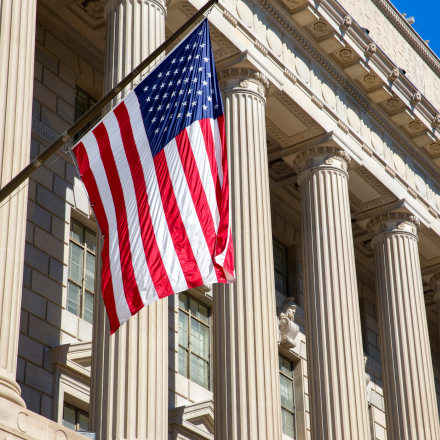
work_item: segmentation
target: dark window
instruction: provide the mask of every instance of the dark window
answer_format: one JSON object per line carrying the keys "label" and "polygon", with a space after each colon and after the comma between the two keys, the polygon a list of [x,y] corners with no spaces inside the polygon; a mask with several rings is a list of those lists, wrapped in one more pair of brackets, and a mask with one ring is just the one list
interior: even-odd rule
{"label": "dark window", "polygon": [[68,403],[64,402],[63,407],[63,419],[62,424],[68,428],[75,431],[80,432],[89,432],[89,415],[87,412],[80,409]]}
{"label": "dark window", "polygon": [[[80,88],[76,86],[75,107],[75,121],[79,119],[82,115],[94,105],[97,101],[86,92]],[[98,115],[74,136],[74,143],[85,134],[88,130],[94,126],[99,119],[100,119],[101,115]]]}
{"label": "dark window", "polygon": [[185,293],[178,294],[179,304],[179,373],[205,388],[210,389],[211,374],[210,373],[210,341],[211,337],[210,314],[210,308],[190,295]]}
{"label": "dark window", "polygon": [[69,262],[68,281],[67,302],[66,306],[67,310],[91,323],[93,322],[94,287],[95,279],[96,239],[96,233],[74,220],[71,223],[69,249]]}
{"label": "dark window", "polygon": [[288,296],[287,279],[288,281],[287,266],[287,248],[275,240],[273,240],[274,271],[275,273],[275,288],[278,292]]}
{"label": "dark window", "polygon": [[294,366],[292,361],[280,355],[279,354],[280,382],[281,405],[282,421],[282,432],[290,437],[295,438],[295,413],[294,390]]}

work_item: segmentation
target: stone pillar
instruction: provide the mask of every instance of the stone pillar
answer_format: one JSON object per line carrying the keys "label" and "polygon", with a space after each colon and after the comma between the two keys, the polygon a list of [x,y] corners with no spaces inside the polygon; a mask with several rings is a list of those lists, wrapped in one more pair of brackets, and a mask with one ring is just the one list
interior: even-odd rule
{"label": "stone pillar", "polygon": [[376,265],[376,274],[383,381],[387,427],[387,437],[391,439],[440,439],[439,421],[431,355],[417,241],[417,232],[418,220],[412,215],[402,212],[391,212],[372,219],[368,225],[373,234],[372,245],[374,249]]}
{"label": "stone pillar", "polygon": [[281,420],[276,313],[269,186],[265,122],[265,92],[269,82],[262,74],[245,69],[235,68],[222,73],[220,85],[224,94],[225,122],[229,162],[232,220],[234,238],[236,281],[230,285],[216,285],[214,299],[214,360],[215,438],[223,440],[281,440]]}
{"label": "stone pillar", "polygon": [[[142,309],[139,313],[128,320],[114,335],[110,336],[108,320],[100,297],[96,307],[93,344],[92,387],[92,424],[98,440],[117,439],[158,440],[168,439],[168,299],[162,299]],[[163,2],[154,0],[108,0],[106,6],[107,31],[106,66],[105,86],[107,90],[118,82],[135,67],[164,40],[166,8]]]}
{"label": "stone pillar", "polygon": [[359,305],[348,191],[348,175],[347,170],[350,159],[346,153],[335,147],[315,147],[299,153],[294,164],[298,171],[298,182],[300,186],[302,223],[306,329],[307,360],[310,396],[311,434],[313,439],[339,440],[346,439],[366,440],[370,438],[368,418]]}
{"label": "stone pillar", "polygon": [[[6,184],[29,163],[34,60],[36,14],[36,0],[2,0],[0,7],[0,27],[1,31],[0,48],[0,187]],[[12,196],[0,203],[0,397],[23,406],[24,402],[20,396],[20,389],[15,379],[16,373],[23,270],[27,204],[27,184],[23,184]]]}

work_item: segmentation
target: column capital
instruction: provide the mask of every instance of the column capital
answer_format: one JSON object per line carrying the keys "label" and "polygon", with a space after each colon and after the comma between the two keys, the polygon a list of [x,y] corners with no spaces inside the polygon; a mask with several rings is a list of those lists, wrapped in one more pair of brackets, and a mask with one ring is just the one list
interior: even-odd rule
{"label": "column capital", "polygon": [[413,236],[417,241],[418,239],[417,230],[420,225],[420,221],[412,213],[399,211],[391,211],[386,213],[380,214],[370,220],[367,225],[367,229],[371,232],[373,238],[372,245],[378,237],[393,234],[405,234]]}
{"label": "column capital", "polygon": [[338,171],[348,176],[348,168],[351,161],[350,156],[342,149],[336,146],[312,146],[314,147],[309,147],[297,154],[293,161],[293,166],[297,171],[299,175],[298,180],[300,184],[305,176],[316,171],[323,171],[327,170]]}
{"label": "column capital", "polygon": [[[128,0],[92,0],[92,3],[97,4],[98,6],[102,5],[104,12],[104,17],[107,17],[109,11],[113,9],[122,3]],[[140,4],[144,3],[148,3],[153,4],[158,8],[162,10],[164,15],[166,15],[166,10],[167,10],[166,6],[169,4],[169,0],[133,0]]]}
{"label": "column capital", "polygon": [[263,100],[265,100],[270,84],[266,76],[262,73],[254,69],[245,67],[232,67],[222,70],[218,75],[221,89],[225,94],[236,92],[251,93],[256,95]]}

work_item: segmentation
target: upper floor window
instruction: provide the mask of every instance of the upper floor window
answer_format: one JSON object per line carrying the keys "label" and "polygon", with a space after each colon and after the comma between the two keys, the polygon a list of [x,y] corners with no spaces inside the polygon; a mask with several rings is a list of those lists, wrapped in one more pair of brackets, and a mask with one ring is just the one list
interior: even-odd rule
{"label": "upper floor window", "polygon": [[96,233],[74,220],[71,223],[69,249],[69,268],[67,298],[67,310],[89,322],[92,323],[93,319],[93,311],[95,280],[96,239]]}
{"label": "upper floor window", "polygon": [[288,296],[287,283],[288,278],[287,269],[287,248],[275,240],[273,240],[274,271],[275,271],[275,290],[287,296]]}
{"label": "upper floor window", "polygon": [[70,429],[74,431],[81,432],[88,432],[89,418],[89,414],[86,412],[68,403],[64,402],[63,405],[63,425]]}
{"label": "upper floor window", "polygon": [[179,347],[178,351],[179,357],[179,373],[200,385],[210,390],[211,375],[210,372],[210,345],[211,338],[210,309],[204,304],[187,293],[179,293]]}
{"label": "upper floor window", "polygon": [[[88,110],[97,102],[95,99],[82,89],[76,86],[75,101],[75,121],[77,120]],[[82,137],[99,119],[102,116],[99,114],[90,122],[83,128],[74,136],[74,141],[75,141]]]}
{"label": "upper floor window", "polygon": [[295,413],[294,390],[294,366],[292,361],[279,354],[280,393],[281,397],[282,428],[283,433],[292,438],[295,438]]}

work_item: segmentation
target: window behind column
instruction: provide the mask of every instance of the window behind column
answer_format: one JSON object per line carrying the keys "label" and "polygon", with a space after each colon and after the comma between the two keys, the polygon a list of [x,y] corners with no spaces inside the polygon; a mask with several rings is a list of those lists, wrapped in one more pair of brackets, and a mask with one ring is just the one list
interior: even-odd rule
{"label": "window behind column", "polygon": [[295,412],[294,389],[294,362],[279,354],[279,364],[280,386],[281,403],[282,423],[282,430],[284,434],[292,438],[295,438]]}
{"label": "window behind column", "polygon": [[282,294],[288,297],[288,289],[287,256],[287,251],[286,247],[277,241],[273,239],[273,253],[274,261],[275,283],[275,290]]}
{"label": "window behind column", "polygon": [[64,401],[63,408],[63,425],[70,429],[74,431],[81,432],[88,432],[89,419],[89,415],[87,412],[80,409]]}
{"label": "window behind column", "polygon": [[[76,87],[75,94],[75,121],[77,120],[98,101],[82,89],[80,87]],[[74,136],[74,142],[81,138],[88,130],[94,126],[96,122],[100,119],[100,115],[98,115]]]}
{"label": "window behind column", "polygon": [[187,293],[179,293],[178,297],[179,303],[179,347],[178,351],[179,357],[178,363],[179,367],[179,373],[207,389],[211,389],[211,367],[210,363],[211,327],[210,311],[209,307]]}
{"label": "window behind column", "polygon": [[66,306],[67,310],[76,315],[91,323],[93,322],[93,312],[95,273],[96,245],[96,233],[84,226],[72,218],[70,231],[69,252],[69,270],[67,298],[67,302]]}

